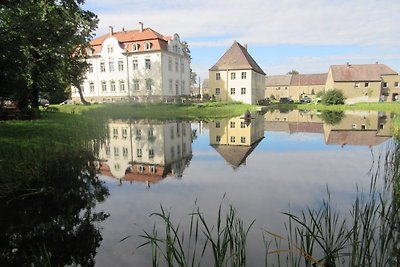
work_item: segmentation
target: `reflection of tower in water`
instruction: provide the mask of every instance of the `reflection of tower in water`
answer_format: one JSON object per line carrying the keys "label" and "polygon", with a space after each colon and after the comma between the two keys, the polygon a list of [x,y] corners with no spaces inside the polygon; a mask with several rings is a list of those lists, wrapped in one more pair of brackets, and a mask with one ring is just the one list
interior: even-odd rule
{"label": "reflection of tower in water", "polygon": [[215,120],[215,121],[209,123],[209,128],[210,144],[225,160],[228,163],[235,169],[246,164],[246,159],[261,141],[264,137],[264,131],[263,116],[256,113],[252,114],[252,113],[247,112],[242,116],[231,118]]}
{"label": "reflection of tower in water", "polygon": [[110,134],[109,138],[106,142],[100,149],[99,155],[101,160],[100,171],[103,175],[109,176],[121,180],[119,181],[141,182],[145,183],[147,187],[160,181],[169,176],[173,176],[181,180],[184,171],[191,159],[192,155],[192,134],[190,122],[174,121],[164,121],[146,120],[129,121],[115,120],[109,122],[109,128]]}

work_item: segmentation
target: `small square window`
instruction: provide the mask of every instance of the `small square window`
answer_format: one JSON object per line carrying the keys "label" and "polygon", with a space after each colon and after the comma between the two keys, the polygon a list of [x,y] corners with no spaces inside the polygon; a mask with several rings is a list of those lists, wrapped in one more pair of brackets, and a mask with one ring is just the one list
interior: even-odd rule
{"label": "small square window", "polygon": [[216,128],[220,128],[220,122],[216,122],[215,125]]}
{"label": "small square window", "polygon": [[246,79],[246,72],[242,72],[241,75],[241,79]]}
{"label": "small square window", "polygon": [[383,88],[387,88],[388,87],[388,83],[387,82],[383,82],[382,85]]}
{"label": "small square window", "polygon": [[394,86],[395,88],[399,88],[399,82],[394,82]]}
{"label": "small square window", "polygon": [[230,139],[231,143],[235,143],[235,136],[231,136]]}
{"label": "small square window", "polygon": [[355,83],[355,88],[359,88],[360,87],[360,83],[358,82]]}
{"label": "small square window", "polygon": [[236,73],[232,72],[234,73],[231,73],[231,80],[237,79],[236,78]]}
{"label": "small square window", "polygon": [[365,82],[365,85],[364,83],[365,88],[369,88],[370,84],[369,82]]}
{"label": "small square window", "polygon": [[215,88],[215,95],[220,95],[220,88]]}
{"label": "small square window", "polygon": [[230,123],[230,128],[235,128],[235,123],[236,122],[232,121]]}
{"label": "small square window", "polygon": [[241,143],[246,143],[246,137],[242,136],[241,139]]}
{"label": "small square window", "polygon": [[220,142],[221,140],[221,136],[217,135],[216,138],[216,142]]}
{"label": "small square window", "polygon": [[233,95],[235,94],[235,88],[230,88],[230,94]]}
{"label": "small square window", "polygon": [[220,73],[216,73],[216,80],[220,80],[221,78]]}

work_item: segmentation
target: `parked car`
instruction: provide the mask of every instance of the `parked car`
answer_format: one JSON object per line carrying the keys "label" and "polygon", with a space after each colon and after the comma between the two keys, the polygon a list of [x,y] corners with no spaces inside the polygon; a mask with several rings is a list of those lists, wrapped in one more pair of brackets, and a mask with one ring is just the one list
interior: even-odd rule
{"label": "parked car", "polygon": [[303,103],[311,103],[311,101],[312,101],[310,97],[306,96],[304,96],[300,98],[300,102]]}
{"label": "parked car", "polygon": [[259,105],[267,105],[271,102],[269,98],[267,96],[266,98],[258,100],[257,103]]}
{"label": "parked car", "polygon": [[292,101],[291,97],[282,97],[279,99],[279,103],[285,104],[289,103],[293,103],[293,99]]}
{"label": "parked car", "polygon": [[73,104],[73,101],[69,99],[65,100],[58,105],[64,105]]}
{"label": "parked car", "polygon": [[38,102],[39,106],[45,107],[49,106],[50,103],[48,102],[50,101],[42,97],[39,97]]}

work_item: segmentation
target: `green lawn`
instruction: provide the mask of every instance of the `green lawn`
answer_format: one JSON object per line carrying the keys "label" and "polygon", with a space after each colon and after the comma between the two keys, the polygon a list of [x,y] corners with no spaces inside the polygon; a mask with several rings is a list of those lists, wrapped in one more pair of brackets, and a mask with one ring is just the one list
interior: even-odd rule
{"label": "green lawn", "polygon": [[154,104],[114,104],[92,105],[88,106],[80,105],[75,105],[53,106],[61,112],[66,113],[85,114],[97,117],[103,117],[123,119],[138,118],[169,119],[192,119],[196,120],[205,119],[212,119],[225,117],[238,116],[246,112],[247,110],[254,111],[258,108],[257,106],[244,104],[233,102],[211,102],[207,103],[183,104],[164,104],[160,103]]}

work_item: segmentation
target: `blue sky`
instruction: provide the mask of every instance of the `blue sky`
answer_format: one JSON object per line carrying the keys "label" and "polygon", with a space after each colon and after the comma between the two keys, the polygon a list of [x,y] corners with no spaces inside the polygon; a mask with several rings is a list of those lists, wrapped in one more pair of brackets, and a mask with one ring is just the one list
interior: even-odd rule
{"label": "blue sky", "polygon": [[268,75],[284,74],[294,68],[301,73],[320,73],[328,71],[329,65],[350,63],[359,64],[381,62],[400,73],[400,40],[399,36],[400,0],[279,0],[232,0],[228,1],[216,0],[195,1],[191,0],[150,1],[140,0],[86,0],[85,8],[97,14],[100,20],[97,35],[108,33],[108,26],[113,26],[115,30],[128,29],[138,29],[140,20],[147,27],[151,28],[166,36],[178,33],[183,40],[188,42],[192,57],[192,69],[203,79],[208,77],[208,71],[236,39],[240,44],[248,44],[248,49],[251,55]]}

